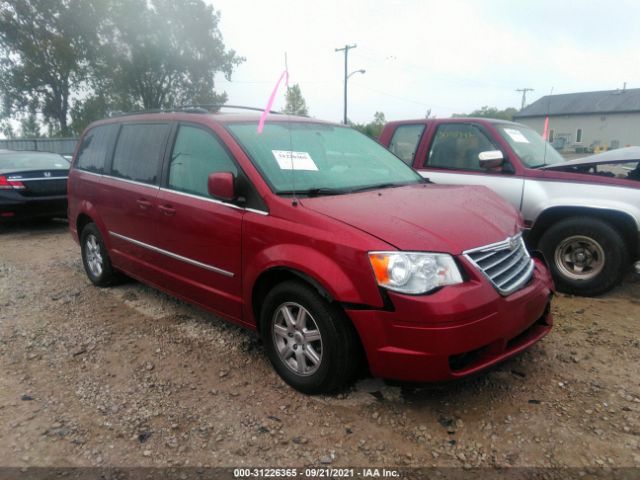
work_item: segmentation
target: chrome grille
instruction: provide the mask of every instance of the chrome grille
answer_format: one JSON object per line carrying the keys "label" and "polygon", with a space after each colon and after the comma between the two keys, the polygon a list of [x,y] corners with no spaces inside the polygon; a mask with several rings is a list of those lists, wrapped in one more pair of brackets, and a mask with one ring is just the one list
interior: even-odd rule
{"label": "chrome grille", "polygon": [[488,278],[501,295],[507,295],[521,288],[531,277],[534,267],[534,263],[526,249],[522,236],[518,234],[501,242],[463,252],[464,256]]}

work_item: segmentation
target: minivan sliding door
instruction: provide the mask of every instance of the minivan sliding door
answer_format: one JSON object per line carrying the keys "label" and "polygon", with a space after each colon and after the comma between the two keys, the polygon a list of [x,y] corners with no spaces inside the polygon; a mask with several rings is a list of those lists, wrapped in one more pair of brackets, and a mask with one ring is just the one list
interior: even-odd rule
{"label": "minivan sliding door", "polygon": [[129,124],[125,123],[121,126],[110,167],[104,179],[105,187],[101,196],[101,208],[102,216],[108,232],[112,260],[115,266],[130,274],[143,276],[151,282],[157,283],[153,277],[154,267],[160,257],[156,250],[157,232],[156,222],[158,217],[157,200],[162,160],[171,125],[167,123],[141,123]]}

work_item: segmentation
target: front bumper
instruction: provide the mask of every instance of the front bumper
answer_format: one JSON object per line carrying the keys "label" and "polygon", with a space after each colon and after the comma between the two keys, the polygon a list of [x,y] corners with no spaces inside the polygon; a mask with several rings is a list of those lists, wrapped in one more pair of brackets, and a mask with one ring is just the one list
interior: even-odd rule
{"label": "front bumper", "polygon": [[36,197],[25,197],[14,191],[0,191],[0,221],[17,220],[44,217],[67,217],[67,196],[63,195]]}
{"label": "front bumper", "polygon": [[533,276],[526,286],[506,297],[501,297],[488,282],[478,277],[459,285],[447,287],[431,295],[411,296],[388,292],[394,311],[366,310],[346,310],[359,333],[366,352],[371,372],[378,377],[411,382],[431,382],[452,380],[473,374],[502,361],[526,349],[549,332],[552,325],[550,307],[553,285],[548,271],[541,261],[536,260]]}

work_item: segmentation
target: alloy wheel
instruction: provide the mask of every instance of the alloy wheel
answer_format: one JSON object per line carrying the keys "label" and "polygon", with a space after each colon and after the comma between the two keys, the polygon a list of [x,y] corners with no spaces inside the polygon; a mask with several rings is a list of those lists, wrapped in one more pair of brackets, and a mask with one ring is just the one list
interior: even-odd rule
{"label": "alloy wheel", "polygon": [[321,365],[323,350],[322,337],[317,324],[310,312],[301,305],[294,302],[286,302],[279,306],[275,311],[272,323],[272,338],[279,358],[289,369],[298,375],[307,376],[314,374]]}

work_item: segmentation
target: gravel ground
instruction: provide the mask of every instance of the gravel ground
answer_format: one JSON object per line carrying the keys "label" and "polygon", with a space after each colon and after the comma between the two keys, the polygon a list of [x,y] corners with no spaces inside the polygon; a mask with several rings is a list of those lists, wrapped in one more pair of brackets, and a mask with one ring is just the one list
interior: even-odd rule
{"label": "gravel ground", "polygon": [[390,385],[374,378],[363,378],[349,391],[333,396],[303,396],[285,385],[274,373],[256,336],[134,281],[105,290],[91,286],[82,269],[78,246],[71,240],[64,223],[6,226],[0,235],[0,466],[255,466],[300,467],[308,465],[407,467],[411,466],[502,467],[516,466],[589,467],[640,467],[640,283],[634,274],[610,294],[592,300],[559,295],[554,302],[555,328],[549,336],[522,355],[477,378],[454,384],[424,387]]}

